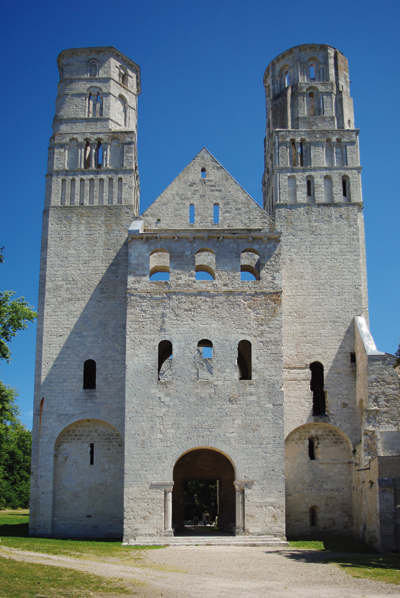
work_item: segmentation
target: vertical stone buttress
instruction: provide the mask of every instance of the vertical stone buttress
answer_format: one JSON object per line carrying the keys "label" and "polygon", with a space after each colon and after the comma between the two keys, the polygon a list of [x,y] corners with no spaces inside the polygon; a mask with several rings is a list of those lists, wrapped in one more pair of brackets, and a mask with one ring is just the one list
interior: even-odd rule
{"label": "vertical stone buttress", "polygon": [[[356,403],[356,364],[352,363],[350,353],[355,351],[353,316],[362,315],[367,317],[367,291],[358,131],[354,125],[353,103],[350,96],[347,58],[332,46],[308,44],[295,47],[275,58],[266,69],[264,79],[267,113],[263,191],[265,211],[274,216],[276,229],[282,233],[283,339],[284,351],[285,437],[298,427],[311,425],[308,436],[315,437],[322,454],[329,443],[329,426],[337,427],[354,446],[360,440],[361,432]],[[348,460],[331,452],[333,460],[343,461],[342,465],[328,468],[338,481],[328,479],[326,472],[318,472],[318,462],[311,474],[306,431],[297,455],[289,448],[286,459],[287,535],[309,533],[309,509],[318,508],[320,529],[351,529],[351,447],[349,443]],[[311,373],[309,367],[312,362],[320,362],[324,369],[325,414],[313,415],[313,396],[310,386]],[[347,505],[341,504],[339,512],[335,495],[341,489],[348,494]],[[313,495],[313,485],[321,487],[332,504],[315,490]],[[299,498],[299,488],[306,486],[303,496]]]}
{"label": "vertical stone buttress", "polygon": [[[100,420],[114,427],[123,438],[124,422],[124,405],[127,230],[132,219],[139,212],[139,181],[137,163],[137,99],[140,92],[140,69],[136,64],[112,47],[64,50],[58,57],[59,80],[53,131],[49,148],[43,229],[40,280],[34,411],[31,511],[30,530],[32,534],[47,535],[52,534],[53,508],[57,490],[53,483],[54,449],[56,440],[62,430],[80,420]],[[83,390],[83,363],[89,359],[96,361],[96,388]],[[63,522],[58,518],[58,533],[63,534]],[[58,505],[62,503],[62,496],[57,496]],[[90,527],[86,526],[86,534],[91,535]],[[113,533],[111,523],[106,532]],[[81,512],[82,517],[93,517]],[[68,459],[67,453],[59,458]]]}

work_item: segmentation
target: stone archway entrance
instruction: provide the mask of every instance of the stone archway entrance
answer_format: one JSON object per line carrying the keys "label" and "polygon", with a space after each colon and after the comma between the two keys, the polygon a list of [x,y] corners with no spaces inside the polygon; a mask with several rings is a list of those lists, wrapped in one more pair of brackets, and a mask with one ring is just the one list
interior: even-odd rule
{"label": "stone archway entrance", "polygon": [[[207,448],[192,449],[177,460],[175,465],[173,475],[174,484],[172,498],[172,520],[176,533],[185,532],[184,521],[196,516],[202,518],[201,505],[209,511],[211,517],[218,516],[218,532],[229,532],[234,533],[235,527],[235,489],[234,485],[235,477],[234,467],[227,457],[216,450]],[[203,492],[204,496],[201,501],[193,499],[193,493]]]}

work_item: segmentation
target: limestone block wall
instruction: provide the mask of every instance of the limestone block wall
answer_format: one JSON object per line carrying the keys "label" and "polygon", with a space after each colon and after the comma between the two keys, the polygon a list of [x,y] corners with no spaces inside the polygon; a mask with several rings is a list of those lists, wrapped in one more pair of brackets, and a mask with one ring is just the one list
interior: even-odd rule
{"label": "limestone block wall", "polygon": [[[322,423],[315,423],[302,426],[290,433],[285,442],[287,533],[288,537],[321,536],[331,534],[352,534],[352,459],[351,446],[347,438],[337,429]],[[309,448],[311,442],[314,448]]]}
{"label": "limestone block wall", "polygon": [[123,466],[124,450],[122,436],[117,430],[108,424],[95,420],[81,420],[65,428],[57,439],[54,451],[54,482],[52,536],[93,537],[122,537],[123,521]]}
{"label": "limestone block wall", "polygon": [[356,400],[356,364],[351,362],[351,353],[355,351],[353,315],[366,312],[366,282],[363,267],[363,238],[360,234],[359,206],[329,206],[287,207],[276,208],[276,229],[282,231],[283,328],[285,370],[285,436],[302,424],[316,421],[312,414],[312,393],[310,389],[311,373],[308,366],[318,360],[324,367],[324,386],[326,393],[326,415],[318,420],[329,423],[342,430],[354,444],[361,438]]}
{"label": "limestone block wall", "polygon": [[[265,234],[261,240],[251,229],[246,234],[225,229],[213,235],[210,229],[191,235],[183,231],[170,232],[161,230],[156,233],[145,231],[130,238],[129,253],[127,332],[125,486],[125,511],[124,540],[128,541],[136,537],[164,533],[164,494],[159,488],[173,480],[173,469],[180,456],[187,451],[206,447],[226,455],[235,468],[235,481],[245,482],[245,533],[284,535],[284,465],[282,395],[282,351],[279,260],[279,238]],[[157,247],[170,253],[170,278],[168,282],[149,281],[149,256]],[[214,252],[216,268],[215,281],[195,281],[195,254],[204,246]],[[240,252],[250,247],[260,254],[260,281],[240,281]],[[252,380],[240,380],[237,364],[238,344],[241,339],[250,340],[252,348]],[[165,339],[172,343],[171,373],[167,381],[157,380],[158,344]],[[213,345],[212,367],[203,378],[198,375],[198,342],[207,338]]]}
{"label": "limestone block wall", "polygon": [[[53,456],[56,439],[63,429],[75,422],[86,419],[96,419],[111,425],[123,436],[124,429],[126,285],[127,251],[126,232],[132,217],[132,208],[125,206],[70,206],[66,207],[52,207],[44,212],[38,322],[34,412],[31,508],[31,534],[48,535],[52,533],[53,475]],[[83,389],[83,363],[89,359],[96,361],[96,386],[91,389]],[[79,505],[75,503],[75,511],[79,512]]]}

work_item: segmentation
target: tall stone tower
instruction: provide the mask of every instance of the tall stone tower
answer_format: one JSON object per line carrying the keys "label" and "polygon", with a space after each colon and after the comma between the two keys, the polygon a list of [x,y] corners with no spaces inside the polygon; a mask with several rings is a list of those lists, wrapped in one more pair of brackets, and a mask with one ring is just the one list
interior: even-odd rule
{"label": "tall stone tower", "polygon": [[[310,533],[310,522],[319,510],[318,525],[325,529],[352,529],[351,449],[361,438],[360,416],[356,401],[356,372],[354,316],[367,316],[367,292],[358,137],[349,90],[348,64],[341,52],[330,46],[307,44],[290,49],[273,60],[267,68],[264,77],[267,111],[267,127],[265,144],[264,209],[274,217],[276,229],[282,233],[283,334],[286,458],[287,534],[292,535]],[[343,451],[335,454],[334,447],[340,445]],[[332,462],[342,463],[335,467]]]}
{"label": "tall stone tower", "polygon": [[[140,69],[136,64],[112,47],[64,50],[57,58],[60,76],[52,136],[49,147],[42,243],[35,390],[31,533],[42,535],[63,533],[65,521],[74,521],[68,532],[90,535],[100,526],[107,535],[122,535],[122,514],[125,353],[125,299],[127,268],[127,229],[139,209],[139,184],[137,164],[137,99],[140,92]],[[86,470],[86,463],[102,461],[102,450],[109,454],[109,471]],[[86,438],[81,447],[69,443],[70,423],[80,421],[74,433]],[[91,437],[96,437],[96,454],[82,460],[82,452],[93,450]],[[94,515],[92,502],[95,494],[101,496]],[[73,485],[70,478],[72,470],[75,476]],[[96,484],[90,478],[96,475]]]}

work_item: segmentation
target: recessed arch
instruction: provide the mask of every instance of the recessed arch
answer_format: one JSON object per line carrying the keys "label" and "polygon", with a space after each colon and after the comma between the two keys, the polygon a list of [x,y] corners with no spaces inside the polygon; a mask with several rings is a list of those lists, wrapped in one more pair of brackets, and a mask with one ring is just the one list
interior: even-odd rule
{"label": "recessed arch", "polygon": [[52,535],[60,537],[113,537],[118,538],[122,536],[123,516],[123,489],[124,445],[122,436],[116,428],[105,421],[93,419],[73,421],[58,434],[54,447],[53,494]]}
{"label": "recessed arch", "polygon": [[241,253],[240,258],[240,262],[241,280],[249,280],[243,273],[248,273],[254,277],[252,280],[259,281],[260,279],[260,256],[258,251],[253,248],[245,248]]}
{"label": "recessed arch", "polygon": [[[169,280],[170,266],[170,255],[168,251],[162,248],[158,248],[153,250],[150,254],[149,259],[149,276],[150,280]],[[167,275],[163,277],[156,277],[156,275],[164,272]]]}
{"label": "recessed arch", "polygon": [[196,252],[195,257],[195,264],[196,280],[207,280],[207,276],[201,276],[201,273],[205,273],[209,275],[208,280],[215,280],[216,262],[215,253],[212,249],[208,248],[201,248]]}
{"label": "recessed arch", "polygon": [[[201,519],[204,513],[203,509],[208,511],[211,519],[218,517],[218,528],[222,531],[234,531],[236,524],[235,501],[235,468],[233,462],[225,453],[212,447],[194,447],[181,455],[176,461],[173,468],[173,478],[174,482],[173,495],[173,524],[177,532],[185,531],[184,522],[195,517]],[[208,488],[208,499],[211,504],[200,504],[200,508],[191,498],[193,494],[193,487]]]}

